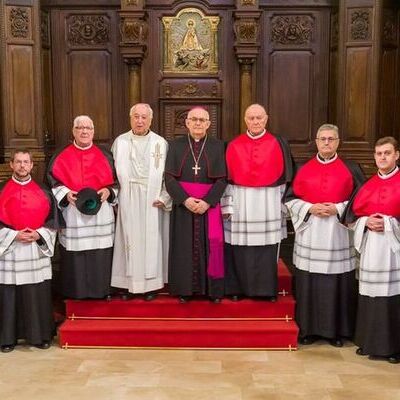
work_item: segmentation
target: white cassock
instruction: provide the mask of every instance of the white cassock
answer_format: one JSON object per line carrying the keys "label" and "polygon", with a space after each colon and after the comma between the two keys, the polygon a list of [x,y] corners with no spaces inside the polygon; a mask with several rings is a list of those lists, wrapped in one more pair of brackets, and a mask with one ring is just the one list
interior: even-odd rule
{"label": "white cassock", "polygon": [[[126,288],[132,293],[144,293],[162,288],[167,280],[169,220],[169,213],[172,203],[171,199],[165,189],[164,182],[164,169],[168,145],[165,139],[151,131],[145,136],[134,135],[132,131],[128,131],[117,138],[113,144],[112,148],[118,180],[120,184],[118,199],[119,204],[115,238],[111,285],[115,287]],[[166,209],[161,209],[153,206],[155,200],[163,201]]]}

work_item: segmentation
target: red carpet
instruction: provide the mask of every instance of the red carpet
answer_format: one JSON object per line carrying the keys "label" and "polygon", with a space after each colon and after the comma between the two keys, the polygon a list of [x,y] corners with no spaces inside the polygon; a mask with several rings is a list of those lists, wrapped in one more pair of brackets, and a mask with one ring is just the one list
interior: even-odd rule
{"label": "red carpet", "polygon": [[110,301],[79,301],[67,300],[66,305],[68,320],[63,323],[59,330],[60,345],[64,347],[129,347],[162,348],[247,348],[270,349],[295,349],[297,345],[298,328],[293,320],[295,303],[292,296],[287,294],[291,292],[291,276],[285,265],[280,262],[279,269],[279,289],[281,293],[276,303],[245,299],[236,303],[224,298],[221,304],[215,304],[203,299],[191,301],[185,304],[180,304],[177,299],[166,295],[159,295],[155,301],[147,302],[139,298],[126,301],[117,299]]}

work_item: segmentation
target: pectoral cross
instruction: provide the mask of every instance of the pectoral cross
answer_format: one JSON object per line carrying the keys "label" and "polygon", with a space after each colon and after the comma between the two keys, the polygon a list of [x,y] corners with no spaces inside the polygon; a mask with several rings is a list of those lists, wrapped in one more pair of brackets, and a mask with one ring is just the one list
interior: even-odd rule
{"label": "pectoral cross", "polygon": [[198,175],[198,171],[202,168],[200,167],[199,167],[197,163],[196,163],[194,167],[192,167],[192,171],[193,170],[195,171],[195,175]]}
{"label": "pectoral cross", "polygon": [[152,153],[151,156],[154,157],[155,168],[158,169],[159,165],[159,161],[162,159],[162,155],[160,151],[160,145],[158,142],[155,147],[155,152]]}

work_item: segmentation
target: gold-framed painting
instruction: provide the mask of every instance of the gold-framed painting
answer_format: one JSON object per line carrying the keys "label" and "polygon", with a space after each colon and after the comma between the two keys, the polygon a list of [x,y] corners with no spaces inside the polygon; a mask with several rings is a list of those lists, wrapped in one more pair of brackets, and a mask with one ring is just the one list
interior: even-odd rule
{"label": "gold-framed painting", "polygon": [[170,73],[186,74],[188,73],[203,74],[218,73],[218,27],[220,19],[218,16],[207,16],[200,10],[196,8],[184,8],[178,12],[177,16],[169,17],[165,16],[162,18],[163,30],[163,72]]}

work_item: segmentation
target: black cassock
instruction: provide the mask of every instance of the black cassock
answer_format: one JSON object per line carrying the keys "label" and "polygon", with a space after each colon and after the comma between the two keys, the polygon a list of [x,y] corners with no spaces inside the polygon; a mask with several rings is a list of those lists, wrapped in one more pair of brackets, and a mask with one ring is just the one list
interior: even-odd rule
{"label": "black cassock", "polygon": [[[188,296],[197,295],[207,295],[211,297],[223,297],[224,283],[223,278],[213,279],[207,275],[207,263],[209,251],[207,228],[207,213],[201,215],[190,212],[183,203],[189,196],[181,186],[180,182],[200,183],[212,185],[207,195],[203,199],[213,208],[219,203],[226,186],[226,171],[224,153],[224,142],[208,136],[198,164],[201,169],[194,170],[195,162],[189,146],[188,135],[177,139],[170,143],[166,161],[165,172],[166,188],[173,200],[173,205],[170,224],[169,273],[169,290],[172,295]],[[204,143],[205,137],[196,143],[189,135],[191,141],[194,155],[197,160]]]}

